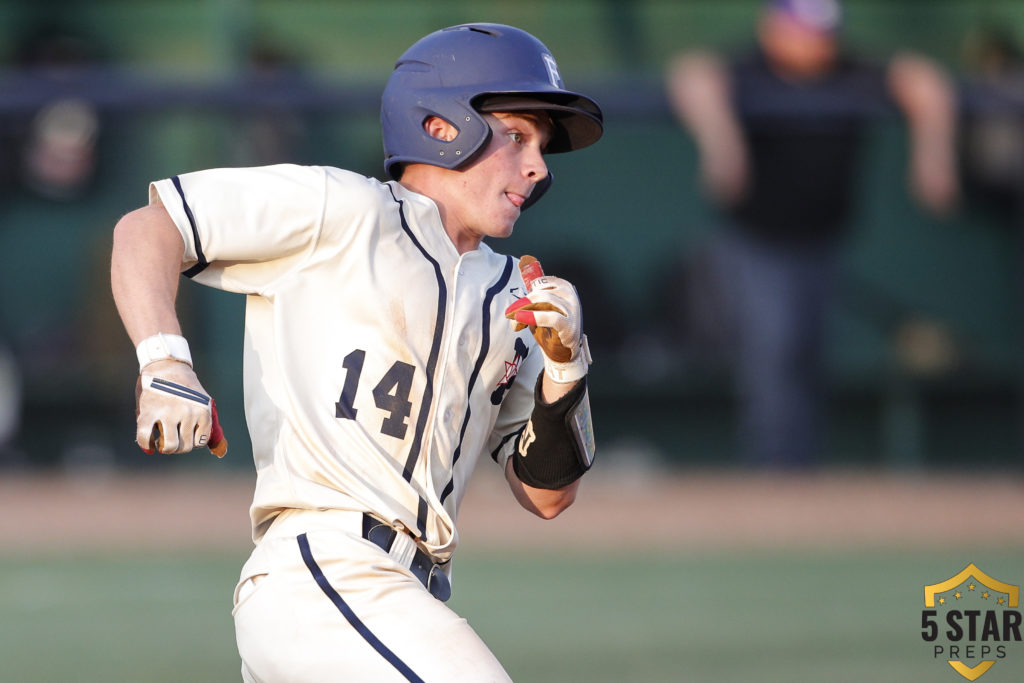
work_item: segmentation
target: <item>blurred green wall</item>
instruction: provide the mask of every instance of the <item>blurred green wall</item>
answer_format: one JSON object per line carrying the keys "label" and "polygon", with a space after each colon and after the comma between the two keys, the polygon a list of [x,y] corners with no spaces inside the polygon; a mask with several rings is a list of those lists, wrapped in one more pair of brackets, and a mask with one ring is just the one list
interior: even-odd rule
{"label": "blurred green wall", "polygon": [[[574,256],[609,276],[600,300],[584,299],[591,322],[639,332],[625,348],[597,358],[593,375],[595,407],[603,442],[619,450],[650,449],[679,462],[730,463],[731,399],[722,377],[659,355],[645,331],[657,324],[657,278],[682,258],[685,264],[711,228],[711,214],[696,189],[694,148],[669,115],[660,92],[661,66],[674,51],[699,45],[725,47],[746,41],[759,3],[752,0],[499,2],[156,0],[68,0],[58,3],[0,2],[0,74],[15,71],[19,46],[36,26],[54,20],[92,39],[100,63],[151,81],[215,87],[245,74],[254,43],[283,56],[294,73],[354,96],[345,111],[276,112],[278,124],[298,127],[291,146],[295,161],[341,166],[378,176],[382,173],[376,102],[364,94],[379,91],[397,55],[418,37],[444,25],[477,20],[517,24],[541,37],[555,53],[568,86],[592,93],[607,107],[607,134],[599,146],[550,161],[557,180],[553,192],[525,216],[500,251],[534,253],[552,260]],[[982,463],[1009,464],[1019,452],[1019,250],[1017,230],[981,207],[970,206],[949,222],[928,218],[912,205],[905,192],[904,133],[898,121],[880,120],[868,144],[856,235],[845,260],[853,304],[839,307],[832,322],[830,357],[834,377],[833,460],[869,464],[955,463],[967,454]],[[131,464],[147,463],[134,449],[131,414],[134,355],[113,309],[106,277],[110,230],[120,215],[145,202],[147,181],[192,169],[261,160],[246,147],[260,122],[238,108],[169,105],[152,108],[112,107],[103,111],[96,180],[80,198],[56,202],[11,184],[0,196],[0,251],[5,273],[0,333],[17,352],[25,377],[25,424],[10,461],[50,464],[110,459]],[[863,0],[846,2],[848,42],[879,58],[902,48],[915,48],[938,59],[959,78],[965,75],[963,48],[970,29],[997,24],[1024,38],[1024,2]],[[240,385],[241,299],[185,283],[180,308],[205,384],[218,398],[231,432],[241,435]],[[961,344],[963,363],[937,376],[913,376],[895,362],[890,313],[893,308],[940,322]],[[236,437],[232,464],[247,466],[245,439]]]}

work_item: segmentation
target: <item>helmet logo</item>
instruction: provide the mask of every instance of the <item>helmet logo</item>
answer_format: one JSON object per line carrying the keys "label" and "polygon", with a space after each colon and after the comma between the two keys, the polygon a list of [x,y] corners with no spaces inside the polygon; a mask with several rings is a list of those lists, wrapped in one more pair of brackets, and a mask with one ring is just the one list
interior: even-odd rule
{"label": "helmet logo", "polygon": [[544,53],[542,57],[547,69],[549,79],[552,85],[556,88],[563,89],[564,87],[559,72],[558,67],[554,59],[550,54]]}

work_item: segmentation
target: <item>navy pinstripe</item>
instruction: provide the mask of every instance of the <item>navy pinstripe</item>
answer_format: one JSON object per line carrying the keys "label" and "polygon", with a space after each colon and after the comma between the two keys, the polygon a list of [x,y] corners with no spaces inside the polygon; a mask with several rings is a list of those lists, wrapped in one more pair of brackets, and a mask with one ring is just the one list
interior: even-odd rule
{"label": "navy pinstripe", "polygon": [[[494,297],[505,288],[511,277],[513,262],[511,256],[506,256],[506,265],[498,281],[491,287],[486,292],[482,308],[482,335],[481,348],[469,380],[467,388],[467,394],[471,393],[489,350],[490,338],[490,307]],[[454,452],[452,462],[452,476],[439,497],[442,504],[454,490],[454,467],[461,454],[462,444],[471,415],[471,410],[467,405],[459,436],[459,443]]]}
{"label": "navy pinstripe", "polygon": [[496,463],[499,454],[504,446],[508,441],[518,437],[525,429],[525,425],[516,431],[509,434],[504,437],[503,438],[496,449],[491,453],[491,457]]}
{"label": "navy pinstripe", "polygon": [[312,555],[307,535],[303,533],[297,537],[300,553],[304,562],[318,585],[357,632],[386,660],[409,681],[423,683],[422,679],[378,638],[359,618],[352,609],[331,585]]}
{"label": "navy pinstripe", "polygon": [[[415,237],[409,226],[404,213],[404,202],[395,196],[394,189],[388,186],[393,199],[398,205],[399,216],[403,230],[424,257],[433,267],[438,287],[437,313],[435,321],[433,339],[425,370],[426,374],[426,385],[415,429],[413,442],[402,474],[406,481],[411,481],[416,462],[420,456],[423,436],[433,397],[433,379],[439,355],[446,313],[447,289],[439,263],[431,256]],[[417,521],[418,528],[422,537],[426,532],[426,503],[421,500],[420,511]]]}

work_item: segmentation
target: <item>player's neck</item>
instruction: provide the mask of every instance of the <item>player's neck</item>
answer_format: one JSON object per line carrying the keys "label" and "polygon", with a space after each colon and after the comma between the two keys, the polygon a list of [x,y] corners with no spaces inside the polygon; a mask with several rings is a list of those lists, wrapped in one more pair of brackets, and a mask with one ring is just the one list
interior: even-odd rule
{"label": "player's neck", "polygon": [[399,182],[406,190],[423,196],[433,201],[438,211],[442,226],[457,252],[461,255],[478,248],[483,237],[473,231],[464,229],[453,216],[446,202],[440,185],[433,181],[434,173],[418,173],[414,171],[414,167],[410,166],[403,175]]}

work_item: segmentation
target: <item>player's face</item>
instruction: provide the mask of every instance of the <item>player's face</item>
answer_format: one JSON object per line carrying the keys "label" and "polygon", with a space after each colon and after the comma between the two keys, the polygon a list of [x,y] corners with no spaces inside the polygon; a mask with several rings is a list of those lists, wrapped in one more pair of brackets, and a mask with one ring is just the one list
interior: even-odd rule
{"label": "player's face", "polygon": [[524,112],[485,114],[493,134],[489,143],[477,159],[450,177],[454,187],[450,188],[445,221],[447,230],[460,252],[477,247],[484,237],[506,237],[510,235],[524,203],[533,191],[536,184],[547,176],[548,172],[542,153],[552,134],[552,127],[547,117]]}

